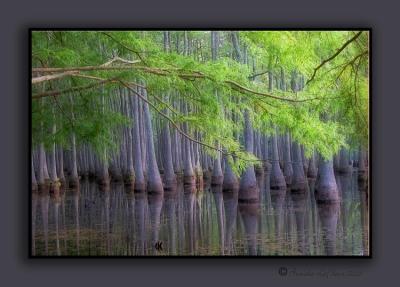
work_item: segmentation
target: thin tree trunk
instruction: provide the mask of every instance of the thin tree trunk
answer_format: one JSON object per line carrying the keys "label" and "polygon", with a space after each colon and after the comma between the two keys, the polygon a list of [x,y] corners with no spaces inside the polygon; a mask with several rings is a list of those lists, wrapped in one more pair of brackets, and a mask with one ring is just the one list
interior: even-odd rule
{"label": "thin tree trunk", "polygon": [[[69,183],[71,187],[75,187],[79,185],[79,180],[77,168],[77,161],[76,142],[75,134],[76,133],[72,132],[71,138],[72,148],[71,146],[72,151],[71,166],[71,172],[70,179]],[[75,119],[73,108],[73,99],[72,95],[69,95],[69,97],[71,105],[71,116],[73,122]]]}
{"label": "thin tree trunk", "polygon": [[288,134],[287,132],[284,142],[283,158],[284,162],[284,173],[285,179],[287,186],[291,186],[292,182],[293,174],[293,170],[291,154],[291,148],[289,132]]}
{"label": "thin tree trunk", "polygon": [[132,132],[133,133],[134,153],[134,162],[135,182],[134,189],[137,191],[144,191],[146,187],[146,184],[143,169],[142,160],[143,160],[141,144],[142,140],[141,141],[140,123],[139,100],[137,95],[132,95],[134,102],[133,101],[134,110],[133,114],[134,118],[134,124]]}

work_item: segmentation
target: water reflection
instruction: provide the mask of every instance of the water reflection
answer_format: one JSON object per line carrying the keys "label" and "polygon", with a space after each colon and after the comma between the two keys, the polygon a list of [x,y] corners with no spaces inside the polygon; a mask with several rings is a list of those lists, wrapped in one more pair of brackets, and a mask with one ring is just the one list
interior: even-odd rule
{"label": "water reflection", "polygon": [[321,225],[322,231],[323,243],[325,252],[326,253],[322,255],[336,255],[337,225],[338,221],[339,209],[340,207],[338,202],[331,203],[318,203],[318,208]]}
{"label": "water reflection", "polygon": [[309,180],[307,189],[301,192],[296,191],[269,189],[269,174],[265,173],[257,178],[260,191],[260,202],[238,202],[238,190],[223,190],[221,185],[211,185],[205,181],[205,187],[178,184],[176,188],[167,191],[163,194],[152,194],[134,192],[131,187],[116,183],[100,188],[96,183],[86,180],[80,182],[79,188],[54,191],[42,190],[32,194],[32,255],[51,256],[67,255],[96,256],[130,256],[203,255],[369,255],[369,243],[368,188],[357,180],[357,175],[341,175],[336,178],[342,202],[330,204],[317,203],[314,196],[315,180]]}
{"label": "water reflection", "polygon": [[225,250],[225,216],[224,205],[223,200],[222,185],[212,185],[211,187],[211,191],[213,195],[215,207],[216,207],[217,219],[218,233],[218,237],[220,249],[220,254],[224,256]]}
{"label": "water reflection", "polygon": [[134,206],[135,210],[134,215],[135,213],[135,224],[136,222],[135,231],[135,236],[136,234],[135,241],[135,254],[138,255],[145,255],[146,245],[146,205],[147,201],[146,194],[144,193],[136,193],[134,199],[135,197],[135,204]]}
{"label": "water reflection", "polygon": [[301,255],[307,255],[306,249],[305,236],[305,222],[306,200],[306,193],[304,192],[293,192],[295,193],[291,193],[291,196],[293,209],[295,216],[296,227],[297,243],[297,252]]}
{"label": "water reflection", "polygon": [[238,199],[238,189],[234,190],[231,190],[223,192],[223,199],[225,214],[225,255],[234,255],[234,236],[237,217]]}
{"label": "water reflection", "polygon": [[156,249],[156,245],[159,241],[159,235],[161,218],[160,218],[162,206],[163,204],[163,194],[159,194],[155,193],[156,194],[148,194],[148,203],[150,216],[151,236],[152,255],[154,255],[163,250],[159,249]]}
{"label": "water reflection", "polygon": [[176,216],[177,189],[174,190],[169,192],[164,195],[165,199],[164,203],[165,211],[165,219],[167,222],[167,228],[168,232],[167,237],[167,246],[165,247],[169,248],[166,250],[167,254],[172,255],[177,255],[176,239],[177,235]]}
{"label": "water reflection", "polygon": [[187,255],[194,255],[194,246],[195,242],[194,229],[195,219],[194,221],[195,205],[195,201],[196,185],[184,185],[184,213],[185,231],[185,235],[187,250]]}

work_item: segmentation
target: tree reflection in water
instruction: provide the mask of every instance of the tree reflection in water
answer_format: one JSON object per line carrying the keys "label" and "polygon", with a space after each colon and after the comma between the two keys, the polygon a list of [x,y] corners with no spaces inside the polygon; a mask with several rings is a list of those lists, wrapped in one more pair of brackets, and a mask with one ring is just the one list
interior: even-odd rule
{"label": "tree reflection in water", "polygon": [[[95,183],[84,179],[77,188],[56,191],[40,190],[32,194],[32,255],[47,256],[69,255],[78,256],[111,256],[220,255],[230,256],[242,255],[369,255],[369,226],[367,185],[357,180],[357,174],[339,175],[337,179],[341,201],[336,203],[324,203],[316,202],[314,194],[315,180],[309,180],[306,191],[299,192],[283,189],[269,189],[269,173],[258,176],[258,186],[260,190],[260,200],[255,202],[238,200],[238,189],[224,190],[221,185],[211,185],[205,181],[204,188],[191,184],[187,185],[179,184],[174,188],[161,193],[134,192],[133,188],[122,184],[113,184],[101,188]],[[161,249],[156,247],[157,242],[162,243]]]}

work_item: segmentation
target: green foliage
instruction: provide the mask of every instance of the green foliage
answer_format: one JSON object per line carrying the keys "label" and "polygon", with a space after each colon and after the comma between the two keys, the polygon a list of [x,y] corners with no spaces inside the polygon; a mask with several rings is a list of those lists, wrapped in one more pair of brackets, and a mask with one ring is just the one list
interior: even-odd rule
{"label": "green foliage", "polygon": [[[300,86],[300,76],[309,80],[317,66],[332,55],[357,32],[350,31],[244,31],[239,34],[241,47],[247,49],[248,64],[238,63],[232,59],[233,50],[228,31],[220,32],[219,56],[217,61],[211,61],[210,33],[203,31],[188,31],[189,55],[183,55],[184,31],[171,31],[171,51],[165,52],[163,46],[163,32],[157,31],[50,31],[32,33],[32,67],[66,67],[97,66],[105,63],[115,56],[131,61],[136,60],[142,61],[125,70],[88,70],[85,75],[104,79],[117,78],[124,81],[146,84],[149,101],[161,111],[169,107],[169,117],[178,125],[188,123],[191,137],[198,131],[201,141],[208,145],[216,146],[218,142],[227,153],[235,155],[235,162],[230,158],[234,170],[239,173],[250,163],[257,163],[257,158],[244,151],[243,144],[237,137],[243,132],[243,110],[249,110],[254,128],[266,134],[274,133],[276,125],[281,133],[290,132],[293,138],[304,146],[308,155],[313,149],[328,158],[345,145],[355,146],[368,144],[369,77],[368,72],[368,33],[364,31],[357,40],[349,45],[336,57],[321,67],[312,82],[294,92],[289,88],[282,90],[275,83],[283,80],[288,88],[292,80]],[[53,97],[46,97],[32,102],[32,134],[34,146],[42,141],[48,147],[54,142],[69,147],[72,132],[76,135],[78,144],[88,143],[101,154],[104,149],[116,149],[122,128],[132,121],[112,107],[118,94],[115,89],[120,83],[110,82],[101,86]],[[77,77],[65,77],[33,86],[33,95],[52,90],[60,90],[87,85],[97,80]],[[294,100],[310,100],[302,102],[289,102],[233,88],[227,81],[231,81],[257,92]],[[271,71],[274,82],[272,91],[268,91],[269,80],[266,73],[253,81],[249,79],[252,74],[264,70]],[[135,69],[135,65],[168,72],[161,75],[141,69]],[[187,103],[190,111],[185,115],[180,107],[183,102]],[[204,76],[197,78],[186,78],[182,75],[195,73]],[[152,110],[154,118],[166,121],[163,116]],[[160,101],[167,92],[170,96],[166,102]],[[285,79],[281,79],[281,69],[285,70]],[[215,151],[206,148],[210,154],[215,155]],[[57,132],[51,133],[54,124]],[[292,74],[297,76],[291,80]]]}

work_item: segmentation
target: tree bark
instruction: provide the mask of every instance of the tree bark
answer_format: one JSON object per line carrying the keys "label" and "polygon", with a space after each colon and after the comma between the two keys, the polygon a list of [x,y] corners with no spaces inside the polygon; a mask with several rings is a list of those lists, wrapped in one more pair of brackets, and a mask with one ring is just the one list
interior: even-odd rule
{"label": "tree bark", "polygon": [[[257,183],[255,174],[254,165],[250,164],[246,169],[240,180],[239,197],[239,201],[248,202],[254,202],[259,200],[259,191]],[[253,130],[248,111],[247,110],[244,112],[245,128],[245,132],[244,137],[245,141],[246,151],[253,154],[254,141]]]}
{"label": "tree bark", "polygon": [[139,100],[137,95],[132,95],[133,99],[133,105],[134,109],[133,113],[134,119],[134,124],[132,132],[133,133],[134,153],[134,164],[135,180],[134,189],[137,191],[144,191],[146,187],[146,184],[143,169],[142,161],[143,157],[142,154],[141,141],[142,143],[140,128],[140,123]]}
{"label": "tree bark", "polygon": [[284,176],[280,167],[279,161],[278,148],[278,136],[277,134],[272,137],[272,145],[273,151],[272,166],[270,182],[271,194],[273,190],[286,190],[286,184]]}
{"label": "tree bark", "polygon": [[315,153],[313,151],[313,153],[310,159],[309,158],[309,163],[307,177],[309,178],[313,178],[313,179],[317,177],[317,170],[315,157]]}
{"label": "tree bark", "polygon": [[295,141],[292,143],[293,159],[293,175],[291,187],[291,191],[298,192],[305,192],[307,186],[307,182],[303,166],[302,158],[300,145],[296,142]]}
{"label": "tree bark", "polygon": [[[148,161],[147,184],[147,191],[150,193],[163,193],[163,187],[161,177],[159,171],[155,153],[153,135],[153,131],[150,112],[148,104],[144,102],[144,108],[145,124],[146,132],[147,154]],[[147,94],[146,90],[142,89],[142,94],[147,100]]]}
{"label": "tree bark", "polygon": [[333,167],[333,160],[325,160],[322,156],[320,159],[318,171],[318,176],[315,189],[316,193],[316,200],[319,202],[335,202],[339,201],[339,196],[338,189],[335,178]]}

